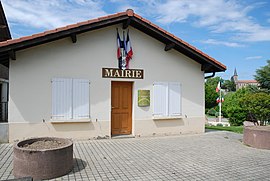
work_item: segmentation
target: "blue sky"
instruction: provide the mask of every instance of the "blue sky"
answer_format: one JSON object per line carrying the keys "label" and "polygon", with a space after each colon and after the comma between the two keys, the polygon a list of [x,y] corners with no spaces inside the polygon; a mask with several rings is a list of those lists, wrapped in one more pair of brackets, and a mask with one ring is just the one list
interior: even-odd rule
{"label": "blue sky", "polygon": [[256,70],[262,66],[266,65],[266,60],[270,59],[270,0],[1,0],[6,14],[13,38],[17,38],[28,35],[98,17],[123,11],[130,8],[140,15],[191,44],[227,66],[227,72],[218,74],[225,79],[229,79],[233,73],[236,66],[240,80],[253,79]]}

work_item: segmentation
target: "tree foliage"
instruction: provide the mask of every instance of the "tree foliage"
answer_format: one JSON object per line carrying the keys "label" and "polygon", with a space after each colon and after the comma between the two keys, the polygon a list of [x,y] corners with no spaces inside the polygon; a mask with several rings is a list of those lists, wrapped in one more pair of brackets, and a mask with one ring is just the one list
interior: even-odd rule
{"label": "tree foliage", "polygon": [[244,97],[250,92],[245,88],[244,88],[237,90],[234,94],[234,92],[229,93],[225,96],[225,100],[222,106],[222,111],[224,116],[228,118],[231,125],[235,126],[239,126],[243,124],[243,123],[246,119],[248,112],[246,107],[241,104],[242,99],[244,99]]}
{"label": "tree foliage", "polygon": [[230,93],[232,91],[236,91],[236,85],[234,81],[229,80],[225,80],[222,86],[222,89],[227,89]]}
{"label": "tree foliage", "polygon": [[205,107],[208,109],[212,108],[217,105],[216,100],[219,95],[218,94],[215,90],[216,90],[217,85],[220,79],[219,77],[214,77],[216,78],[210,78],[206,80],[205,85]]}
{"label": "tree foliage", "polygon": [[270,94],[268,94],[264,92],[259,92],[255,93],[249,93],[242,99],[240,103],[245,107],[245,110],[247,110],[255,115],[257,119],[261,121],[263,124],[267,121],[270,121]]}
{"label": "tree foliage", "polygon": [[223,104],[223,109],[222,109],[224,116],[229,118],[229,120],[230,124],[234,126],[241,126],[246,119],[249,112],[253,113],[258,120],[262,122],[270,121],[270,94],[262,91],[252,86],[248,86],[248,87],[237,90],[235,93],[229,93],[225,96],[225,100]]}
{"label": "tree foliage", "polygon": [[267,63],[267,65],[262,67],[261,68],[256,70],[256,73],[255,78],[259,83],[261,88],[266,89],[269,91],[270,91],[270,60],[268,60]]}

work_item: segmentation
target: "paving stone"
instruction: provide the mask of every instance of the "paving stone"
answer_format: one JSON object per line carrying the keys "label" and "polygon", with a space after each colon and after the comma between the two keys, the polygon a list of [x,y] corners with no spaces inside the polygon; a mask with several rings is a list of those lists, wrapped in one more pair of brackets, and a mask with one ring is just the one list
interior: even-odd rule
{"label": "paving stone", "polygon": [[[240,142],[242,135],[228,132],[211,132],[204,134],[161,137],[156,137],[125,139],[99,140],[79,141],[74,141],[74,170],[67,175],[53,180],[270,180],[269,174],[270,162],[270,150],[261,150],[252,148],[245,146]],[[12,144],[0,144],[0,180],[13,179],[12,170]]]}

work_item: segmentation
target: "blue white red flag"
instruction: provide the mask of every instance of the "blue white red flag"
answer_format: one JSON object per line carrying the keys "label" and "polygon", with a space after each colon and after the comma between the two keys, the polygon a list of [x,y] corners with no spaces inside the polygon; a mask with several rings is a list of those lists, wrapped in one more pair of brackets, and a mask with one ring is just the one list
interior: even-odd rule
{"label": "blue white red flag", "polygon": [[224,98],[222,96],[220,100],[219,96],[216,100],[217,103],[224,102]]}
{"label": "blue white red flag", "polygon": [[129,31],[127,32],[127,36],[125,36],[125,32],[123,30],[123,42],[121,39],[117,28],[117,56],[119,69],[128,69],[129,67],[129,62],[132,58],[133,54],[133,49],[132,51],[131,43],[129,35]]}
{"label": "blue white red flag", "polygon": [[117,56],[119,69],[123,68],[122,67],[122,61],[121,46],[121,40],[117,29]]}
{"label": "blue white red flag", "polygon": [[221,88],[221,84],[219,80],[217,87],[216,88],[216,92],[219,92]]}
{"label": "blue white red flag", "polygon": [[123,30],[123,43],[122,41],[123,44],[122,49],[123,47],[122,61],[122,69],[127,69],[127,63],[126,59],[127,55],[126,46],[125,33]]}
{"label": "blue white red flag", "polygon": [[126,54],[127,52],[126,56],[126,60],[127,68],[129,68],[129,62],[132,58],[133,54],[133,52],[130,39],[129,36],[129,30],[127,33],[126,48]]}

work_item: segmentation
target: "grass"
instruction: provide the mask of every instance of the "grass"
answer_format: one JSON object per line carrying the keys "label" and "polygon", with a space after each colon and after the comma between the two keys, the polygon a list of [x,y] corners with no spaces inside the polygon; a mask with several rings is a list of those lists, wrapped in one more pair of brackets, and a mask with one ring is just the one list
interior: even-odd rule
{"label": "grass", "polygon": [[225,131],[229,131],[242,134],[243,132],[243,126],[232,126],[228,127],[218,126],[210,126],[206,125],[205,128],[208,129],[221,130]]}

